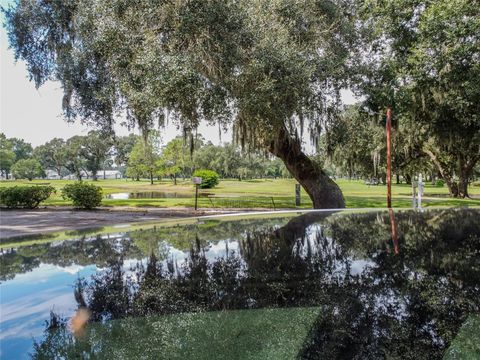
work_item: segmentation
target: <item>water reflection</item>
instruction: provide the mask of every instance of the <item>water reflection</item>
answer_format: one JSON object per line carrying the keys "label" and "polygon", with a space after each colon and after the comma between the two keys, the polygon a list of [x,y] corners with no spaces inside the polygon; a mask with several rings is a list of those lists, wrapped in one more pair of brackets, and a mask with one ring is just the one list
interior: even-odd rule
{"label": "water reflection", "polygon": [[[344,214],[310,213],[295,217],[260,220],[223,221],[213,220],[193,225],[139,231],[107,237],[98,236],[77,241],[38,245],[14,249],[2,255],[2,278],[7,286],[18,280],[22,272],[34,273],[45,263],[54,264],[64,269],[70,266],[95,266],[95,272],[76,281],[70,292],[78,308],[87,309],[91,317],[82,339],[74,339],[65,321],[51,319],[42,337],[37,337],[33,358],[78,357],[106,357],[129,358],[128,354],[143,353],[145,358],[157,358],[158,354],[168,352],[168,358],[185,358],[195,354],[209,354],[209,358],[235,358],[236,346],[252,347],[266,358],[274,358],[275,349],[302,359],[407,358],[441,358],[466,318],[480,311],[480,237],[479,210],[451,210],[450,211]],[[145,354],[146,348],[156,350]]]}
{"label": "water reflection", "polygon": [[[123,193],[116,193],[110,194],[105,197],[108,199],[115,199],[119,200],[134,199],[144,199],[167,198],[194,198],[196,194],[192,193],[163,192],[157,191],[151,191],[147,192]],[[213,195],[213,193],[200,192],[198,197],[207,197]]]}

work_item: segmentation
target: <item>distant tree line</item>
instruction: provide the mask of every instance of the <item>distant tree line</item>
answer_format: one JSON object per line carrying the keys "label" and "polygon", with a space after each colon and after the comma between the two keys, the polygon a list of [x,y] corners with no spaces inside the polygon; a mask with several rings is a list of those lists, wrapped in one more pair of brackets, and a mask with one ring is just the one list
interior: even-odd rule
{"label": "distant tree line", "polygon": [[[242,151],[240,146],[229,143],[214,145],[200,134],[190,143],[180,135],[162,146],[159,132],[151,130],[146,138],[135,134],[116,137],[91,130],[86,136],[74,136],[68,139],[55,138],[35,148],[20,138],[7,138],[4,133],[0,134],[0,169],[2,177],[8,179],[12,176],[30,180],[47,176],[46,170],[54,171],[60,178],[70,175],[79,180],[86,178],[97,180],[103,170],[118,170],[122,176],[133,180],[148,179],[153,183],[154,179],[170,178],[177,185],[177,178],[190,178],[196,169],[207,169],[215,171],[223,178],[247,179],[262,178],[290,178],[291,174],[281,160],[261,151]],[[352,105],[344,108],[328,131],[320,137],[317,146],[317,155],[312,157],[331,177],[342,177],[350,179],[377,179],[385,184],[386,172],[386,146],[383,120],[371,115],[366,109],[358,105]],[[423,173],[432,183],[447,184],[453,197],[458,195],[458,182],[472,182],[480,173],[480,166],[476,165],[464,181],[460,173],[456,171],[457,163],[451,162],[449,169],[451,176],[441,171],[425,150],[425,141],[432,142],[427,136],[420,138],[413,133],[419,129],[410,127],[402,121],[395,121],[393,132],[393,170],[397,183],[404,182],[411,184],[414,174]]]}
{"label": "distant tree line", "polygon": [[196,169],[207,169],[215,171],[223,178],[235,178],[239,180],[257,178],[285,178],[291,176],[282,162],[268,155],[257,152],[242,153],[241,148],[232,144],[215,145],[210,142],[205,142],[201,135],[194,140],[193,147],[186,143],[182,137],[175,138],[162,147],[159,144],[159,138],[157,132],[151,132],[146,139],[138,138],[133,147],[126,162],[126,176],[136,180],[143,178],[150,178],[152,182],[154,177],[160,178],[169,177],[176,184],[179,177],[184,179],[191,177]]}
{"label": "distant tree line", "polygon": [[182,137],[177,137],[162,146],[159,133],[152,131],[147,138],[133,134],[116,137],[97,131],[90,131],[86,136],[74,136],[68,139],[55,138],[35,148],[20,138],[7,138],[4,133],[0,134],[0,166],[1,174],[6,180],[12,176],[17,179],[31,179],[47,177],[46,170],[54,171],[60,179],[71,174],[80,181],[86,177],[97,181],[103,170],[119,170],[123,176],[137,180],[148,178],[153,184],[153,179],[171,178],[175,185],[178,178],[190,178],[196,169],[207,169],[216,171],[223,178],[247,179],[268,177],[272,178],[291,177],[281,161],[266,154],[259,153],[243,152],[240,147],[231,144],[215,145],[206,141],[199,134],[191,147]]}

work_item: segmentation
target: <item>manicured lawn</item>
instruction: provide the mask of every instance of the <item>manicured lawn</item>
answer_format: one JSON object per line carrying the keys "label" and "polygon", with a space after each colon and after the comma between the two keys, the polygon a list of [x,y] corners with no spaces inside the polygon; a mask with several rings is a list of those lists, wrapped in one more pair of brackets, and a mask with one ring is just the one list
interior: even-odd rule
{"label": "manicured lawn", "polygon": [[[222,180],[216,188],[199,191],[210,194],[211,199],[199,198],[199,207],[269,208],[294,208],[294,193],[295,179],[260,179],[242,181],[234,180]],[[157,191],[185,197],[156,198],[152,199],[145,198],[139,199],[104,199],[103,204],[107,206],[120,206],[189,207],[193,206],[194,189],[190,181],[179,180],[176,186],[169,180],[155,181],[154,185],[150,185],[149,181],[113,180],[100,180],[94,183],[102,187],[105,195],[118,193],[147,192]],[[366,186],[363,181],[352,181],[341,179],[337,180],[343,192],[349,208],[358,208],[386,207],[386,186]],[[453,199],[448,197],[448,190],[445,186],[440,188],[426,184],[423,206],[480,206],[480,186],[471,186],[469,190],[474,199]],[[8,186],[34,184],[50,184],[58,190],[56,194],[46,201],[44,205],[70,205],[68,201],[63,200],[60,195],[60,189],[71,180],[36,180],[32,181],[0,181],[0,187]],[[404,184],[394,184],[392,188],[393,207],[411,207],[411,186]],[[301,208],[310,208],[312,204],[302,188],[302,203]]]}
{"label": "manicured lawn", "polygon": [[464,359],[480,359],[480,343],[478,337],[480,333],[480,315],[471,315],[460,329],[457,335],[451,344],[444,357],[445,360]]}

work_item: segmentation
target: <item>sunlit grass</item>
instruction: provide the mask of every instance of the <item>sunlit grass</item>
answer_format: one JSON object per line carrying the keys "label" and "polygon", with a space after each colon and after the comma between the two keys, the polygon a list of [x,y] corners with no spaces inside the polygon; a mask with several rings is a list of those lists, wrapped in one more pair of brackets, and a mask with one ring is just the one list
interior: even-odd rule
{"label": "sunlit grass", "polygon": [[[210,200],[203,198],[199,200],[199,207],[270,208],[294,208],[294,192],[296,180],[290,179],[266,179],[246,180],[242,181],[226,179],[221,181],[217,188],[200,191],[210,193],[214,198]],[[176,186],[169,180],[154,181],[152,186],[148,180],[135,181],[122,179],[114,180],[105,180],[101,179],[96,182],[89,180],[85,181],[101,186],[105,195],[117,193],[144,192],[158,191],[192,196],[188,198],[166,198],[144,199],[103,199],[103,205],[109,207],[119,206],[138,207],[193,207],[194,188],[190,180],[179,179]],[[374,186],[365,185],[363,181],[339,179],[337,181],[345,196],[347,207],[354,208],[377,208],[386,206],[386,186],[382,185]],[[454,199],[449,197],[447,187],[437,187],[426,183],[423,205],[427,207],[432,206],[480,206],[480,186],[471,186],[468,191],[476,199]],[[73,182],[70,180],[36,180],[32,181],[0,181],[0,187],[19,185],[46,184],[54,186],[58,191],[43,204],[56,206],[71,205],[69,201],[62,199],[61,190],[65,184]],[[411,186],[406,184],[392,184],[393,207],[411,207]],[[299,208],[310,208],[312,203],[302,188],[302,204]]]}

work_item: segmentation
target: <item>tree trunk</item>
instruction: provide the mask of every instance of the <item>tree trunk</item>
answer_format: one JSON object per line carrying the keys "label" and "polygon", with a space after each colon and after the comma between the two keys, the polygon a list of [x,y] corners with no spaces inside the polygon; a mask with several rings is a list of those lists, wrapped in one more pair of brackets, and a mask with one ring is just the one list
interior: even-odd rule
{"label": "tree trunk", "polygon": [[285,129],[281,129],[278,133],[276,139],[271,142],[268,150],[274,155],[280,158],[293,176],[302,186],[310,197],[313,203],[313,208],[318,209],[327,209],[344,208],[345,204],[344,197],[338,185],[325,174],[323,170],[304,153],[302,152],[300,142],[289,135]]}
{"label": "tree trunk", "polygon": [[457,189],[458,187],[458,197],[462,198],[469,197],[468,192],[468,176],[465,176],[465,174],[462,174],[459,179]]}
{"label": "tree trunk", "polygon": [[153,173],[151,170],[150,175],[150,184],[153,185],[154,184],[153,179]]}
{"label": "tree trunk", "polygon": [[477,162],[480,156],[471,156],[470,161],[466,161],[463,158],[460,164],[459,178],[458,187],[458,196],[464,198],[469,197],[468,190],[469,179],[473,172],[473,169]]}
{"label": "tree trunk", "polygon": [[411,175],[407,174],[404,174],[403,176],[406,182],[406,184],[411,185],[412,183],[412,179]]}
{"label": "tree trunk", "polygon": [[453,197],[459,197],[459,193],[458,184],[454,180],[446,165],[440,161],[440,159],[430,150],[426,149],[424,151],[430,158],[433,163],[437,168],[442,178],[445,182],[449,190],[450,195]]}

